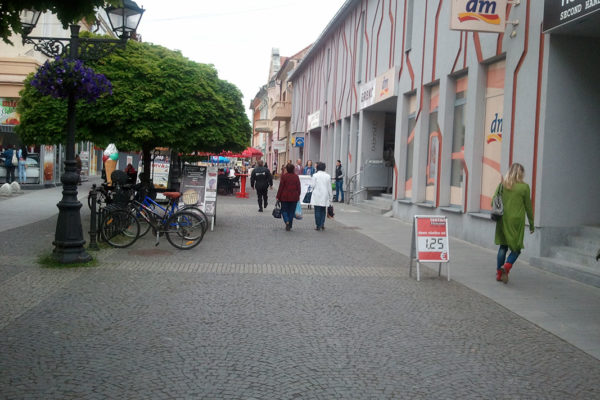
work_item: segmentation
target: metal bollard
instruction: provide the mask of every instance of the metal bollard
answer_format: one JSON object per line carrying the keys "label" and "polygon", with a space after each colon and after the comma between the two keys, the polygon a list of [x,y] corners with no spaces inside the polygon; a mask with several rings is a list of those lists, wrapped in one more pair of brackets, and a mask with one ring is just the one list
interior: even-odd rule
{"label": "metal bollard", "polygon": [[91,200],[91,211],[90,230],[89,235],[90,233],[90,241],[88,249],[93,250],[99,250],[99,247],[97,243],[97,213],[96,209],[97,203],[97,196],[96,185],[94,184],[90,192]]}

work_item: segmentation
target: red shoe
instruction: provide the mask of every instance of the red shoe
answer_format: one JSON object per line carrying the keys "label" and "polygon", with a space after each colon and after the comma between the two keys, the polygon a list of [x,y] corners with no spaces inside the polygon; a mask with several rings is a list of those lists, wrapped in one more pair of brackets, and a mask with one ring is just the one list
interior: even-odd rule
{"label": "red shoe", "polygon": [[501,269],[502,272],[501,277],[502,282],[506,284],[507,283],[509,279],[508,276],[509,272],[512,267],[512,264],[508,263],[505,263],[503,267]]}
{"label": "red shoe", "polygon": [[497,281],[501,281],[502,271],[501,267],[500,269],[497,269],[496,279]]}
{"label": "red shoe", "polygon": [[509,263],[505,263],[504,268],[505,269],[507,274],[509,274],[510,271],[513,265],[514,264]]}

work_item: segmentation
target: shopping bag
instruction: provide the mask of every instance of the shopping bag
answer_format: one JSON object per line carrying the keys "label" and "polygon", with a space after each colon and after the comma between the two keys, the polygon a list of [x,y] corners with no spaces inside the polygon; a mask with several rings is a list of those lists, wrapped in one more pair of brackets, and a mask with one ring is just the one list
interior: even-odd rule
{"label": "shopping bag", "polygon": [[312,195],[312,191],[307,191],[304,197],[302,202],[306,204],[310,204],[311,199]]}
{"label": "shopping bag", "polygon": [[278,201],[277,201],[274,208],[272,212],[273,217],[279,219],[282,217],[281,214],[281,203]]}
{"label": "shopping bag", "polygon": [[503,187],[501,183],[500,187],[497,195],[493,198],[492,202],[491,219],[495,221],[497,221],[501,219],[503,215],[503,198],[502,200]]}
{"label": "shopping bag", "polygon": [[327,218],[334,218],[334,210],[333,205],[329,205],[327,208]]}
{"label": "shopping bag", "polygon": [[297,202],[295,213],[295,218],[299,220],[300,220],[303,218],[302,211],[301,203],[299,202]]}

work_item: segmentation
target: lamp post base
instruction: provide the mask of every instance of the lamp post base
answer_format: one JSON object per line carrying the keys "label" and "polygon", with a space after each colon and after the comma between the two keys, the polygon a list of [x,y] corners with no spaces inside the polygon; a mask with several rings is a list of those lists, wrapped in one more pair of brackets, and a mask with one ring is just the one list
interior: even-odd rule
{"label": "lamp post base", "polygon": [[53,256],[56,261],[63,264],[84,263],[92,260],[92,258],[86,251],[84,247],[86,242],[83,237],[83,230],[81,221],[80,210],[82,206],[77,197],[77,186],[78,176],[75,166],[75,161],[71,159],[65,161],[65,172],[61,178],[63,185],[63,197],[57,205],[59,212],[55,235]]}
{"label": "lamp post base", "polygon": [[54,250],[52,256],[56,262],[63,264],[75,264],[86,263],[92,261],[92,256],[88,254],[82,246],[81,249],[74,248],[70,249],[59,249],[57,246]]}

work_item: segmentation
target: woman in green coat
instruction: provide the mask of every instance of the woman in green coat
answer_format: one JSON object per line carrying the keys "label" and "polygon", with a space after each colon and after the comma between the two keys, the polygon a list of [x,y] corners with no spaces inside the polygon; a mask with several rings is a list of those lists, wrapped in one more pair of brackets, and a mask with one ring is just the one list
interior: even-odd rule
{"label": "woman in green coat", "polygon": [[[527,215],[529,225],[530,233],[534,233],[534,225],[529,185],[523,182],[524,174],[524,167],[520,164],[514,162],[511,166],[505,177],[496,190],[494,197],[498,196],[501,190],[504,210],[502,217],[497,221],[495,233],[495,244],[500,245],[497,258],[497,272],[496,277],[497,281],[508,282],[508,275],[520,252],[524,248],[523,243],[525,224],[525,215]],[[511,251],[507,259],[507,254],[509,247]]]}

